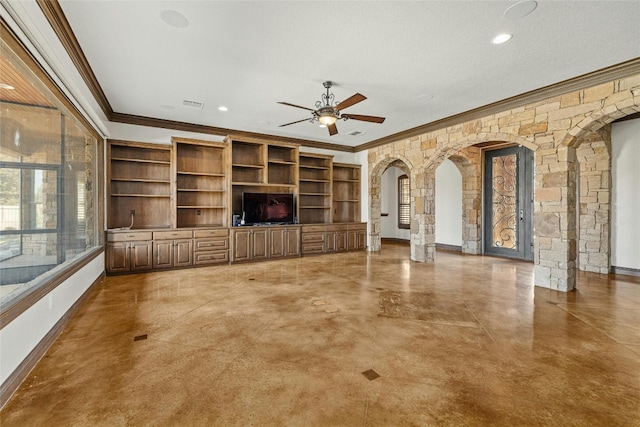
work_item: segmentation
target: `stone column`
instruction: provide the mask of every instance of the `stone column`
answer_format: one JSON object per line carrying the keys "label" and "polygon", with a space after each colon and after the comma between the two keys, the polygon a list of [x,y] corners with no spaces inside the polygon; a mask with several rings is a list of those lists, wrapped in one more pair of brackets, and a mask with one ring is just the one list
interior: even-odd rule
{"label": "stone column", "polygon": [[428,171],[424,173],[416,174],[415,183],[415,188],[412,187],[412,194],[415,201],[414,206],[414,210],[411,223],[411,259],[415,261],[424,262],[435,261],[435,171]]}
{"label": "stone column", "polygon": [[373,173],[370,173],[369,198],[369,240],[368,251],[380,251],[381,249],[381,200],[381,174],[377,175]]}
{"label": "stone column", "polygon": [[594,132],[581,139],[581,143],[576,151],[579,168],[579,178],[578,182],[579,190],[578,257],[578,266],[580,270],[607,274],[610,269],[610,228],[611,196],[611,159],[610,155],[611,143],[610,126],[606,126],[598,132]]}
{"label": "stone column", "polygon": [[473,147],[469,147],[458,152],[465,157],[465,161],[461,163],[456,162],[462,176],[462,252],[466,254],[482,254],[481,239],[482,235],[481,222],[482,190],[482,155],[480,149]]}
{"label": "stone column", "polygon": [[570,291],[575,287],[576,247],[576,163],[575,148],[565,146],[561,146],[554,150],[546,150],[540,154],[536,153],[536,170],[534,208],[535,212],[534,219],[534,284],[539,286],[564,291]]}

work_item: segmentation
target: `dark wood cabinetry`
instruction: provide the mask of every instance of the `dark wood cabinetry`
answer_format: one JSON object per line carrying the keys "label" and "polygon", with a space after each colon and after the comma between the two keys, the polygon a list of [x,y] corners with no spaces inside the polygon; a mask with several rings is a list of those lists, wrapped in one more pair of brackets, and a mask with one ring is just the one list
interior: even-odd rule
{"label": "dark wood cabinetry", "polygon": [[337,223],[360,222],[360,166],[356,165],[340,163],[333,163],[333,222]]}
{"label": "dark wood cabinetry", "polygon": [[193,242],[192,241],[192,231],[162,231],[153,233],[153,269],[165,268],[184,267],[192,265]]}
{"label": "dark wood cabinetry", "polygon": [[151,241],[152,233],[148,232],[128,232],[115,235],[108,235],[106,249],[107,271],[117,273],[151,270],[152,266],[152,243]]}
{"label": "dark wood cabinetry", "polygon": [[[333,162],[333,156],[313,153],[300,153],[298,145],[230,136],[223,143],[175,137],[170,145],[108,140],[108,203],[106,267],[108,273],[117,273],[251,261],[363,249],[366,245],[366,225],[360,229],[360,166]],[[231,227],[233,214],[242,215],[242,196],[243,192],[268,193],[288,193],[294,195],[296,221],[302,225],[270,225],[250,227]]]}
{"label": "dark wood cabinetry", "polygon": [[268,258],[268,228],[264,227],[241,227],[232,230],[233,252],[233,256],[232,261],[236,262],[264,260]]}
{"label": "dark wood cabinetry", "polygon": [[362,250],[366,249],[366,223],[347,223],[337,225],[333,224],[317,225],[302,225],[301,234],[302,255],[339,252],[344,251]]}

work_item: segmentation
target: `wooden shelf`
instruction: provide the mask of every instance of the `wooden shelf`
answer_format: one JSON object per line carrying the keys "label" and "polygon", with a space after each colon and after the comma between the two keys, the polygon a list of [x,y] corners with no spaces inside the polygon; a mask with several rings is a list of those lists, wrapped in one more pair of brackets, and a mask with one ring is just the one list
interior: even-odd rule
{"label": "wooden shelf", "polygon": [[228,163],[229,164],[228,144],[179,138],[173,138],[174,146],[177,181],[176,190],[176,227],[197,227],[226,226],[228,222],[227,204],[229,187]]}
{"label": "wooden shelf", "polygon": [[331,207],[329,206],[299,206],[300,209],[331,209]]}
{"label": "wooden shelf", "polygon": [[170,165],[170,161],[147,160],[145,159],[125,158],[121,158],[111,157],[111,161],[131,162],[138,163],[162,164]]}
{"label": "wooden shelf", "polygon": [[245,168],[264,169],[265,166],[263,165],[249,164],[235,164],[235,163],[231,166],[236,167]]}
{"label": "wooden shelf", "polygon": [[300,192],[299,195],[302,196],[330,196],[330,194],[326,193],[318,193]]}
{"label": "wooden shelf", "polygon": [[198,176],[219,177],[223,178],[227,175],[223,173],[213,173],[199,172],[181,171],[177,171],[178,176],[179,175]]}
{"label": "wooden shelf", "polygon": [[288,161],[273,160],[269,160],[268,163],[273,164],[291,165],[297,165],[297,163],[296,162]]}
{"label": "wooden shelf", "polygon": [[204,205],[200,206],[196,205],[190,205],[186,206],[177,206],[178,209],[226,209],[226,207],[224,206],[216,206]]}
{"label": "wooden shelf", "polygon": [[226,191],[224,190],[218,190],[198,189],[194,189],[178,188],[177,191],[180,192],[193,192],[212,193],[226,193]]}
{"label": "wooden shelf", "polygon": [[114,197],[130,197],[151,198],[169,198],[172,196],[168,195],[163,195],[143,194],[113,194],[112,192],[111,196]]}
{"label": "wooden shelf", "polygon": [[111,180],[113,182],[130,182],[151,183],[159,183],[170,184],[171,182],[170,180],[150,179],[144,179],[126,178],[112,177]]}

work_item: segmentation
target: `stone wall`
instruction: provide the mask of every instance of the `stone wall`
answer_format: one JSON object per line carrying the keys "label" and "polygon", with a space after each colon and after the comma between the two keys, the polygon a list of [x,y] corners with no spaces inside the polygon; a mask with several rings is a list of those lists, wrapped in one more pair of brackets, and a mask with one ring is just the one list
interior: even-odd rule
{"label": "stone wall", "polygon": [[[577,175],[579,162],[585,176],[591,176],[591,188],[587,177],[587,193],[580,203],[585,203],[585,218],[593,216],[593,227],[590,219],[585,219],[584,235],[584,252],[581,258],[582,268],[604,272],[608,268],[610,217],[609,189],[610,157],[606,160],[602,158],[602,148],[607,145],[606,126],[614,120],[640,111],[640,74],[639,74],[543,100],[370,149],[368,153],[369,175],[371,241],[373,250],[379,250],[380,206],[380,177],[388,165],[400,158],[411,170],[412,194],[411,256],[416,261],[432,261],[435,257],[435,169],[444,159],[451,158],[465,170],[478,160],[470,154],[468,147],[478,143],[494,141],[519,144],[533,150],[535,159],[534,236],[534,280],[536,285],[566,291],[574,288],[577,256]],[[467,216],[463,244],[471,252],[479,247],[479,226],[481,222],[477,196],[481,183],[479,174],[474,171],[475,178],[464,177],[468,190],[464,211]],[[598,244],[585,245],[597,232]],[[597,193],[597,203],[590,202],[593,193]],[[594,131],[603,139],[594,141]],[[580,150],[581,143],[589,144]],[[592,157],[587,146],[594,151]]]}

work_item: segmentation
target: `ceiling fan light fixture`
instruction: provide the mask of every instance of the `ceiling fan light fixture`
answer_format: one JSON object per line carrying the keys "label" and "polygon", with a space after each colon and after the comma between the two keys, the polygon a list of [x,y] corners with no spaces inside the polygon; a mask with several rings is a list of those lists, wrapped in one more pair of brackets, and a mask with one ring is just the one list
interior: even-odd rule
{"label": "ceiling fan light fixture", "polygon": [[332,125],[336,123],[337,119],[334,115],[330,114],[323,114],[319,116],[318,121],[322,124],[326,126]]}

